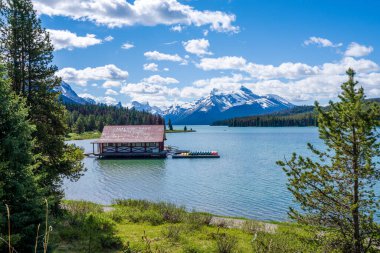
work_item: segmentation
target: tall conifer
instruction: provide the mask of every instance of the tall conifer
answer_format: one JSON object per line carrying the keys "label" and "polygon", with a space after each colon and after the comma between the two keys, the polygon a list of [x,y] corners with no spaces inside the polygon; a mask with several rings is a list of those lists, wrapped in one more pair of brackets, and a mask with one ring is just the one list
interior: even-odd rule
{"label": "tall conifer", "polygon": [[[11,91],[10,84],[6,79],[4,67],[0,65],[0,166],[0,238],[8,234],[7,215],[5,204],[9,205],[11,224],[11,245],[20,252],[31,252],[34,242],[36,228],[38,223],[41,223],[43,214],[42,208],[43,204],[41,196],[38,190],[36,181],[32,171],[35,158],[32,153],[32,140],[31,135],[34,130],[28,119],[28,112],[24,100]],[[0,251],[5,253],[6,244],[0,239]]]}
{"label": "tall conifer", "polygon": [[82,170],[82,153],[78,148],[64,143],[64,138],[67,132],[65,107],[58,102],[58,93],[54,91],[60,84],[61,80],[54,75],[58,68],[52,64],[53,56],[53,48],[47,31],[43,29],[30,0],[7,0],[2,9],[2,17],[5,22],[1,30],[2,48],[2,55],[7,67],[13,89],[17,94],[26,98],[26,102],[30,109],[30,120],[36,126],[36,130],[33,134],[36,140],[33,150],[34,154],[38,154],[38,166],[34,172],[38,176],[40,185],[45,191],[45,196],[50,198],[49,202],[58,207],[59,201],[63,194],[61,187],[63,178],[66,177],[73,180],[78,178]]}
{"label": "tall conifer", "polygon": [[357,88],[358,82],[354,80],[355,73],[351,68],[347,72],[349,80],[341,86],[342,90],[337,103],[330,102],[330,110],[324,110],[317,104],[319,134],[327,149],[326,151],[319,151],[312,144],[307,145],[318,161],[293,154],[292,158],[288,161],[282,161],[278,162],[283,168],[289,178],[288,187],[300,205],[302,210],[290,209],[290,217],[304,223],[329,227],[338,233],[337,241],[344,252],[369,252],[373,246],[380,247],[380,226],[373,221],[380,207],[379,196],[376,197],[373,187],[380,179],[379,158],[380,154],[379,135],[378,129],[380,116],[380,107],[374,103],[370,104],[366,102],[363,88]]}

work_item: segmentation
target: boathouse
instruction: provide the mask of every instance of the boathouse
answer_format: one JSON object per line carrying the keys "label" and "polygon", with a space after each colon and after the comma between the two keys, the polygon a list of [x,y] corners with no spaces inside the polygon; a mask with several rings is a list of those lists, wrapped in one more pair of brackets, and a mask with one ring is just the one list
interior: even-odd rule
{"label": "boathouse", "polygon": [[92,144],[97,146],[97,153],[95,153],[95,146],[94,148],[94,153],[100,157],[166,157],[166,152],[164,149],[165,131],[163,125],[120,125],[116,126],[105,126],[100,138]]}

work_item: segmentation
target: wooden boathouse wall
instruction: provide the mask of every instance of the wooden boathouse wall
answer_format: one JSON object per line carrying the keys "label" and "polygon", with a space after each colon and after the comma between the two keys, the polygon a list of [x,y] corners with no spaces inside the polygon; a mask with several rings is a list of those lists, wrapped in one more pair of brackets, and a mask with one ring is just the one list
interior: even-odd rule
{"label": "wooden boathouse wall", "polygon": [[97,153],[94,146],[94,154],[100,157],[134,157],[138,156],[145,157],[166,157],[166,152],[164,149],[165,131],[163,125],[125,125],[121,126],[105,126],[100,139],[94,142],[93,145],[97,145]]}

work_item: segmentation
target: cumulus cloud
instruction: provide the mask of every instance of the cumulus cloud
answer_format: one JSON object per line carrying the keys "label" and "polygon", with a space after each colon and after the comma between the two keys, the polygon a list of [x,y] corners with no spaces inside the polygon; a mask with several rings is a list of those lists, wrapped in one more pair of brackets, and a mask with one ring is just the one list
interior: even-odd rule
{"label": "cumulus cloud", "polygon": [[144,55],[147,59],[151,60],[162,61],[168,61],[179,62],[183,62],[183,59],[177,54],[174,55],[170,54],[161,53],[157,51],[147,51],[149,52],[145,52]]}
{"label": "cumulus cloud", "polygon": [[181,91],[181,97],[197,97],[206,95],[214,88],[225,90],[233,90],[243,85],[249,87],[256,93],[261,95],[271,93],[280,95],[293,102],[310,103],[316,100],[320,100],[325,101],[336,98],[340,91],[340,87],[341,83],[347,80],[346,72],[348,68],[353,68],[358,74],[357,79],[366,90],[369,96],[378,96],[380,93],[380,76],[378,64],[368,59],[359,59],[352,57],[344,57],[340,60],[335,62],[328,62],[321,65],[314,66],[303,63],[295,63],[289,62],[283,63],[277,66],[260,64],[249,62],[245,59],[241,57],[231,56],[216,58],[203,58],[197,66],[204,70],[224,70],[238,71],[242,74],[234,74],[231,76],[225,76],[199,80],[195,81],[192,86],[185,87]]}
{"label": "cumulus cloud", "polygon": [[146,63],[148,64],[144,64],[143,67],[144,70],[149,71],[157,72],[158,70],[158,65],[154,63]]}
{"label": "cumulus cloud", "polygon": [[178,32],[183,32],[181,31],[185,28],[183,26],[179,25],[174,25],[176,26],[172,26],[170,29],[171,31]]}
{"label": "cumulus cloud", "polygon": [[116,105],[117,103],[116,99],[112,97],[107,96],[103,97],[97,97],[87,93],[79,94],[79,96],[83,98],[88,98],[92,99],[97,103],[105,104],[110,105]]}
{"label": "cumulus cloud", "polygon": [[105,93],[107,95],[118,95],[118,92],[114,91],[116,90],[111,89],[107,89]]}
{"label": "cumulus cloud", "polygon": [[225,57],[213,58],[203,58],[197,66],[202,69],[205,70],[224,70],[233,69],[238,70],[244,68],[247,62],[243,57],[229,56],[223,56]]}
{"label": "cumulus cloud", "polygon": [[34,0],[34,6],[40,14],[45,14],[51,16],[62,16],[69,17],[76,20],[87,20],[95,23],[99,25],[105,25],[109,27],[118,27],[140,25],[150,26],[163,25],[174,26],[178,24],[188,26],[192,25],[197,27],[204,26],[208,26],[210,30],[221,32],[230,32],[235,33],[239,31],[239,27],[233,25],[236,18],[235,15],[219,11],[204,10],[200,11],[189,5],[183,4],[175,0],[136,0],[132,3],[126,0],[80,0],[76,1],[58,0],[53,1],[49,0]]}
{"label": "cumulus cloud", "polygon": [[325,38],[317,37],[313,37],[315,36],[309,38],[309,39],[304,41],[304,45],[308,46],[309,45],[316,45],[320,47],[339,47],[343,45],[344,44],[340,43],[335,44],[333,43],[329,40]]}
{"label": "cumulus cloud", "polygon": [[345,52],[345,56],[358,57],[366,56],[367,55],[373,52],[373,47],[371,46],[367,46],[361,45],[355,42],[352,42],[348,47],[346,51]]}
{"label": "cumulus cloud", "polygon": [[124,43],[121,47],[123,49],[127,50],[132,48],[135,46],[133,44],[126,42],[128,43]]}
{"label": "cumulus cloud", "polygon": [[108,80],[104,82],[102,86],[104,88],[119,87],[121,86],[121,81],[109,80]]}
{"label": "cumulus cloud", "polygon": [[212,54],[209,50],[210,45],[208,40],[204,39],[194,39],[184,42],[182,42],[183,45],[185,50],[190,53],[197,55],[197,56],[210,55]]}
{"label": "cumulus cloud", "polygon": [[164,85],[152,84],[142,80],[141,82],[135,83],[130,83],[123,85],[120,91],[121,94],[124,94],[131,98],[132,101],[144,102],[148,102],[152,105],[163,106],[167,106],[171,104],[180,96],[180,92],[177,87],[171,88]]}
{"label": "cumulus cloud", "polygon": [[71,32],[67,30],[59,30],[47,29],[55,49],[56,50],[66,49],[71,50],[75,48],[85,48],[102,43],[102,40],[97,38],[94,34],[86,34],[86,36],[79,36],[75,33]]}
{"label": "cumulus cloud", "polygon": [[94,68],[88,67],[84,69],[66,68],[61,69],[57,72],[57,76],[61,77],[65,81],[69,83],[74,83],[81,86],[86,86],[89,81],[120,81],[124,80],[128,78],[128,72],[125,70],[123,70],[112,64]]}
{"label": "cumulus cloud", "polygon": [[245,59],[241,57],[231,56],[224,56],[226,57],[214,58],[203,58],[197,66],[199,68],[206,70],[236,70],[250,74],[251,77],[264,80],[267,79],[278,79],[282,78],[289,79],[298,79],[313,75],[326,74],[334,75],[343,74],[350,67],[358,71],[364,72],[373,71],[378,69],[378,65],[370,60],[362,59],[357,59],[350,57],[344,57],[340,62],[334,63],[326,63],[321,66],[313,66],[303,63],[297,63],[289,62],[283,63],[277,66],[271,65],[266,65],[249,62]]}
{"label": "cumulus cloud", "polygon": [[161,85],[176,84],[180,82],[176,79],[171,77],[163,77],[159,75],[153,75],[147,78],[145,78],[141,81],[151,84],[161,84]]}
{"label": "cumulus cloud", "polygon": [[114,39],[112,36],[106,36],[108,37],[104,38],[104,41],[110,42],[111,41]]}

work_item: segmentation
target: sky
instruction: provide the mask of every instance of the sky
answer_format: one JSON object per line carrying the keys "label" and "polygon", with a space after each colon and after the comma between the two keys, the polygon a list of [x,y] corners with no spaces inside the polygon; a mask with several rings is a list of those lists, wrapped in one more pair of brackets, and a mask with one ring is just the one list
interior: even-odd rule
{"label": "sky", "polygon": [[32,0],[44,26],[48,30],[55,49],[54,63],[59,69],[57,75],[72,86],[80,96],[93,98],[98,102],[113,104],[119,102],[127,106],[133,101],[145,102],[162,107],[191,101],[207,95],[214,89],[230,93],[244,85],[258,95],[277,94],[297,105],[310,104],[317,100],[324,104],[337,98],[341,83],[347,79],[345,72],[351,66],[357,73],[357,79],[364,88],[368,97],[380,97],[380,1],[374,0],[264,0],[78,0],[74,1],[60,0]]}

